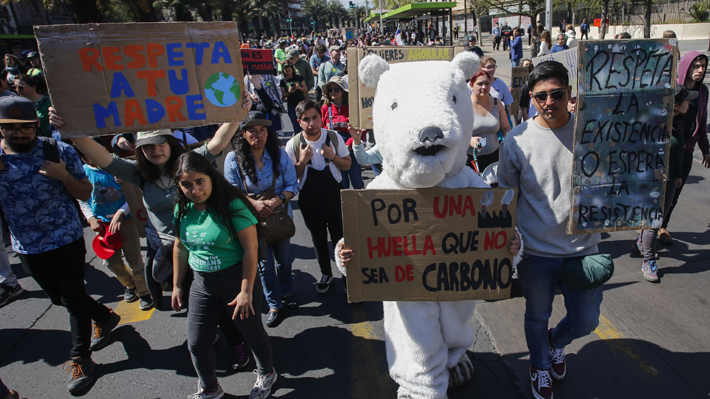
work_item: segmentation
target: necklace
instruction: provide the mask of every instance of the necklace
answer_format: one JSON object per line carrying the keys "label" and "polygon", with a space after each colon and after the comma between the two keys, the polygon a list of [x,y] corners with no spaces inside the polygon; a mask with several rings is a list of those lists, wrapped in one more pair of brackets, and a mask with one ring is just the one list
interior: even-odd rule
{"label": "necklace", "polygon": [[173,180],[170,176],[164,175],[163,174],[157,182],[156,180],[156,185],[160,188],[166,191],[170,191],[173,185]]}

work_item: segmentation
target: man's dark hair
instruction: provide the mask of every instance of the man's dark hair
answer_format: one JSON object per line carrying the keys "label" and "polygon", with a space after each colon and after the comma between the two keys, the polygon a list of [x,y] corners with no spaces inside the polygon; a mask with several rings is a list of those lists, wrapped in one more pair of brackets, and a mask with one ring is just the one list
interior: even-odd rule
{"label": "man's dark hair", "polygon": [[569,81],[568,72],[565,66],[561,63],[557,61],[545,61],[536,66],[529,75],[527,84],[530,91],[534,90],[537,83],[543,80],[554,78],[558,79],[562,85],[566,88],[569,86]]}
{"label": "man's dark hair", "polygon": [[311,100],[304,100],[299,103],[296,108],[296,114],[298,119],[300,120],[303,113],[310,109],[314,109],[319,113],[317,114],[322,115],[321,113],[321,109],[315,101]]}
{"label": "man's dark hair", "polygon": [[326,52],[327,50],[325,46],[326,45],[320,44],[317,46],[316,47],[316,52],[320,53],[322,52]]}
{"label": "man's dark hair", "polygon": [[627,32],[622,32],[619,36],[618,38],[621,39],[630,39],[632,38],[630,34]]}

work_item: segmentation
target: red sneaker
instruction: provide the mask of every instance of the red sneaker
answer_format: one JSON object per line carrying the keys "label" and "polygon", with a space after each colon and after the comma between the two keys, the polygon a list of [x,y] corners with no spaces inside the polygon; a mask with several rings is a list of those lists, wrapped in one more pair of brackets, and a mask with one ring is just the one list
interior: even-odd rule
{"label": "red sneaker", "polygon": [[530,367],[530,374],[532,390],[533,394],[536,399],[553,399],[553,394],[551,385],[552,383],[549,370],[538,369],[534,367]]}
{"label": "red sneaker", "polygon": [[553,378],[557,380],[561,380],[565,378],[566,372],[565,352],[564,348],[556,348],[552,345],[551,338],[552,328],[548,329],[549,345],[549,350],[551,361],[551,366],[550,373]]}

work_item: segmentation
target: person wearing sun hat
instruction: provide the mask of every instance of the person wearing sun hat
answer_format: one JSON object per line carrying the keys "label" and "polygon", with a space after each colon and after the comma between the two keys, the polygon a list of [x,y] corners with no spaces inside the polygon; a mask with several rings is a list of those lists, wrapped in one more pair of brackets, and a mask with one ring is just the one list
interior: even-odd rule
{"label": "person wearing sun hat", "polygon": [[364,189],[364,184],[361,173],[361,167],[355,158],[352,148],[352,144],[353,140],[348,129],[349,121],[348,88],[348,82],[346,78],[342,76],[333,76],[323,88],[324,99],[324,103],[321,108],[322,126],[327,129],[336,131],[342,136],[350,152],[350,157],[352,162],[349,170],[341,171],[342,177],[341,182],[343,189],[349,189],[351,184],[354,189]]}
{"label": "person wearing sun hat", "polygon": [[[1,97],[0,102],[0,132],[3,138],[0,144],[0,171],[0,204],[5,214],[12,237],[13,250],[29,268],[33,277],[55,305],[66,307],[69,314],[72,348],[70,352],[71,359],[65,367],[70,371],[67,386],[70,392],[78,391],[91,383],[95,364],[91,359],[92,351],[101,349],[109,343],[111,330],[120,322],[120,316],[87,294],[84,285],[85,248],[83,227],[75,206],[75,199],[86,200],[91,196],[92,187],[82,167],[81,160],[72,147],[66,144],[38,138],[39,121],[33,103],[22,97]],[[50,153],[57,157],[59,162],[48,159]],[[94,324],[94,334],[92,334],[92,320]]]}

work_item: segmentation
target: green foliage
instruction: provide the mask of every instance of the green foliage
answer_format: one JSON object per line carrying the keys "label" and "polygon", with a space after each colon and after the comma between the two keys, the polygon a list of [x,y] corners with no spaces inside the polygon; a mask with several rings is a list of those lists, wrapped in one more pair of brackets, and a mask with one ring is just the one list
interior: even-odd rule
{"label": "green foliage", "polygon": [[699,1],[691,6],[688,12],[682,12],[692,17],[694,22],[707,22],[710,18],[710,0],[703,1]]}

